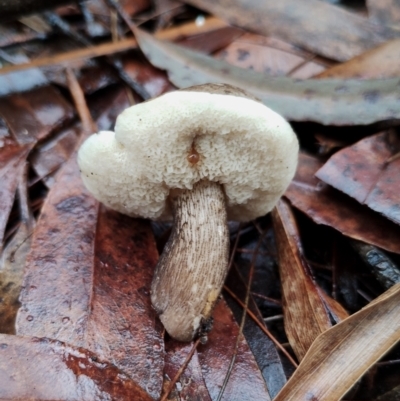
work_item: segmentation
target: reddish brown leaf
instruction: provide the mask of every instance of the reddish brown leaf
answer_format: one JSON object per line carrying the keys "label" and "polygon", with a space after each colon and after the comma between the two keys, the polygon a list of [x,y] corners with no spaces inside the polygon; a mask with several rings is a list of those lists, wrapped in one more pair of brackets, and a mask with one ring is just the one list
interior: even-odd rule
{"label": "reddish brown leaf", "polygon": [[32,166],[38,176],[43,179],[47,186],[51,186],[54,182],[54,177],[47,177],[56,171],[62,164],[68,160],[75,148],[81,128],[78,124],[62,131],[55,136],[44,142],[36,146],[29,159]]}
{"label": "reddish brown leaf", "polygon": [[399,68],[400,58],[400,39],[396,39],[382,44],[344,63],[332,67],[317,75],[316,78],[361,78],[365,79],[378,78],[385,78],[398,77],[400,74]]}
{"label": "reddish brown leaf", "polygon": [[18,180],[18,206],[20,218],[20,222],[15,234],[7,244],[2,253],[0,259],[0,333],[15,334],[15,319],[20,305],[19,301],[19,297],[25,264],[27,255],[30,249],[32,233],[34,226],[34,219],[29,208],[28,201],[26,175],[26,169],[22,168]]}
{"label": "reddish brown leaf", "polygon": [[[273,399],[286,382],[286,377],[281,359],[278,353],[277,347],[273,342],[248,314],[243,329],[243,333],[248,344],[253,353],[262,375],[266,383],[270,397]],[[247,291],[247,281],[243,278],[238,269],[238,268],[244,261],[241,257],[231,268],[225,283],[225,288],[229,288],[240,301],[241,299],[241,304],[230,295],[228,291],[224,291],[224,297],[237,322],[241,322]],[[261,253],[267,251],[264,242],[260,244],[259,253],[254,266],[255,270],[253,278],[253,284],[257,283],[258,290],[262,288],[267,291],[271,289],[269,286],[271,282],[268,275],[265,275],[265,266],[270,263],[274,263],[269,260],[270,256],[261,256]],[[248,305],[248,311],[253,314],[261,325],[267,327],[263,320],[263,316],[252,296],[250,294]],[[257,247],[257,243],[252,245]],[[247,263],[252,263],[249,259]],[[246,274],[248,269],[245,268]]]}
{"label": "reddish brown leaf", "polygon": [[[223,384],[233,354],[237,336],[239,335],[239,328],[231,312],[222,298],[215,308],[213,316],[214,320],[213,330],[209,333],[207,344],[198,348],[199,361],[202,367],[203,376],[209,393],[212,400],[216,400]],[[258,400],[266,401],[270,400],[267,388],[257,364],[244,338],[241,338],[233,370],[222,398],[222,401],[239,401]]]}
{"label": "reddish brown leaf", "polygon": [[205,53],[212,53],[219,50],[224,48],[229,45],[233,41],[239,37],[243,35],[244,31],[240,29],[233,27],[228,26],[220,29],[202,33],[185,38],[177,41],[180,45],[185,46],[194,50],[201,51]]}
{"label": "reddish brown leaf", "polygon": [[151,401],[150,397],[133,381],[123,372],[107,361],[99,359],[97,355],[87,350],[67,345],[59,341],[55,341],[43,338],[32,338],[6,335],[2,334],[0,338],[0,383],[5,384],[0,386],[0,400],[33,400],[37,401],[52,400],[68,401],[73,400],[100,400],[108,399],[117,401]]}
{"label": "reddish brown leaf", "polygon": [[15,94],[0,99],[0,114],[6,122],[11,132],[20,144],[31,144],[43,139],[52,131],[73,117],[74,113],[72,108],[55,88],[51,86],[46,86],[28,92],[23,94]]}
{"label": "reddish brown leaf", "polygon": [[316,0],[299,1],[293,0],[268,1],[250,0],[186,0],[186,2],[205,10],[237,26],[266,35],[274,35],[316,53],[335,60],[346,60],[357,55],[379,43],[383,42],[396,35],[396,32],[386,27],[374,25],[367,20],[330,4]]}
{"label": "reddish brown leaf", "polygon": [[163,345],[160,326],[156,321],[156,315],[150,304],[149,291],[152,275],[158,256],[149,224],[145,221],[132,219],[104,209],[98,214],[98,204],[83,186],[74,155],[60,173],[47,198],[34,235],[31,254],[28,259],[21,299],[22,304],[17,321],[17,333],[52,338],[90,349],[120,367],[154,398],[158,398],[161,390],[163,363]]}
{"label": "reddish brown leaf", "polygon": [[400,178],[399,174],[400,168],[400,158],[396,158],[392,161],[389,160],[400,151],[400,144],[395,134],[388,132],[368,137],[349,147],[343,149],[333,155],[323,167],[316,172],[317,177],[328,184],[352,197],[361,203],[380,213],[400,225]]}
{"label": "reddish brown leaf", "polygon": [[299,160],[299,166],[295,177],[285,194],[294,206],[304,212],[318,224],[322,224],[330,226],[348,236],[377,246],[395,253],[400,253],[400,227],[384,218],[353,200],[345,195],[328,186],[313,176],[322,165],[319,160],[311,156],[301,154]]}
{"label": "reddish brown leaf", "polygon": [[[175,386],[168,399],[185,399],[193,401],[212,401],[205,384],[197,352],[195,352],[189,363]],[[193,343],[185,344],[169,339],[166,343],[166,351],[164,373],[164,388],[168,386],[171,380],[173,380],[179,369],[185,362],[187,356],[190,352],[193,346]]]}
{"label": "reddish brown leaf", "polygon": [[141,60],[137,57],[128,56],[124,58],[123,63],[124,69],[129,76],[133,79],[141,84],[147,90],[151,97],[156,97],[169,90],[175,89],[168,80],[168,78],[164,72],[152,66],[149,62]]}
{"label": "reddish brown leaf", "polygon": [[282,290],[282,300],[286,335],[298,359],[301,361],[317,336],[332,326],[327,308],[311,275],[311,271],[304,258],[298,230],[294,216],[288,204],[281,200],[273,211],[272,215],[278,252],[279,266]]}

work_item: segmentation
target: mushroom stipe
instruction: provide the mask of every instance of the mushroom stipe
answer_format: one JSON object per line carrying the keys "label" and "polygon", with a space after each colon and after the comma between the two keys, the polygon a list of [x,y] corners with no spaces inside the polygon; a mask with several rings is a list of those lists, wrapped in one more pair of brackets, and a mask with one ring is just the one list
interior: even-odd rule
{"label": "mushroom stipe", "polygon": [[208,84],[168,93],[157,98],[128,108],[118,117],[115,132],[103,131],[88,138],[79,150],[78,160],[84,183],[94,196],[107,206],[127,215],[162,220],[174,219],[172,233],[156,268],[151,289],[151,301],[167,331],[176,340],[190,341],[212,322],[212,312],[226,277],[229,251],[229,234],[226,220],[248,221],[270,212],[287,187],[296,171],[298,152],[298,141],[289,124],[280,116],[240,89],[228,85]]}
{"label": "mushroom stipe", "polygon": [[161,256],[154,275],[151,291],[151,300],[167,332],[174,338],[181,341],[188,341],[192,340],[202,323],[209,319],[224,282],[227,272],[229,253],[229,235],[224,195],[221,185],[214,182],[204,180],[195,184],[192,190],[177,190],[172,196],[174,223],[171,235]]}

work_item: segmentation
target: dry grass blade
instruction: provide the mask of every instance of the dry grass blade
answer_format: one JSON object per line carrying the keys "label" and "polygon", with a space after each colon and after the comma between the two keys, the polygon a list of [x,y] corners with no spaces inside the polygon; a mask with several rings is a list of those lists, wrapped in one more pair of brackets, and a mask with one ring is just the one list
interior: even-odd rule
{"label": "dry grass blade", "polygon": [[329,401],[338,401],[349,390],[366,371],[400,340],[400,284],[397,284],[363,309],[319,336],[312,345],[299,367],[283,389],[274,400],[279,401],[320,400]]}
{"label": "dry grass blade", "polygon": [[272,215],[277,244],[282,291],[285,330],[290,343],[299,360],[302,359],[317,336],[332,327],[329,315],[323,300],[311,275],[310,270],[303,257],[299,234],[294,217],[289,205],[285,201],[281,200],[273,211]]}
{"label": "dry grass blade", "polygon": [[142,50],[152,64],[167,71],[170,79],[179,88],[208,83],[226,83],[245,89],[259,98],[269,107],[281,114],[287,119],[297,121],[315,121],[323,124],[346,125],[358,124],[362,125],[389,119],[400,118],[400,100],[398,96],[399,79],[375,80],[349,80],[345,81],[333,79],[325,80],[298,80],[286,77],[268,77],[263,74],[233,66],[223,61],[201,54],[171,43],[160,41],[136,27],[135,34]]}

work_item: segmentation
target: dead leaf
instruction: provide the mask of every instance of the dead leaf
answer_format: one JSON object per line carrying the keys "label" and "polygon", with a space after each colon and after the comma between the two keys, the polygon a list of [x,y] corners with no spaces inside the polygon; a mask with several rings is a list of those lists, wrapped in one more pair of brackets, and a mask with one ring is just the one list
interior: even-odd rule
{"label": "dead leaf", "polygon": [[317,177],[328,184],[352,197],[361,203],[382,214],[395,223],[400,224],[400,178],[399,174],[400,166],[400,158],[391,160],[400,150],[400,142],[395,133],[385,132],[365,138],[353,145],[336,152],[316,173]]}
{"label": "dead leaf", "polygon": [[279,266],[282,290],[282,300],[286,335],[297,357],[301,361],[317,336],[327,330],[332,326],[328,311],[311,274],[311,270],[304,258],[299,234],[293,214],[288,204],[281,200],[272,212],[278,253]]}
{"label": "dead leaf", "polygon": [[339,64],[332,67],[315,76],[317,78],[342,78],[346,79],[353,78],[371,79],[378,78],[392,78],[400,76],[400,70],[399,66],[400,60],[400,39],[399,39],[389,41],[378,46],[359,55],[344,63]]}
{"label": "dead leaf", "polygon": [[313,52],[335,60],[344,61],[357,55],[372,47],[400,34],[386,27],[373,24],[367,20],[336,6],[316,0],[299,1],[293,0],[282,0],[278,1],[268,0],[263,1],[253,0],[186,0],[186,2],[206,11],[227,21],[232,24],[251,31],[255,31],[266,36],[273,35]]}
{"label": "dead leaf", "polygon": [[3,146],[0,146],[0,182],[1,180],[0,191],[0,249],[2,249],[5,230],[14,200],[19,178],[24,167],[26,158],[29,150],[26,146],[22,147],[18,145],[15,141],[10,138],[3,140]]}
{"label": "dead leaf", "polygon": [[228,26],[220,29],[202,33],[185,38],[177,41],[178,44],[189,48],[191,49],[209,54],[217,51],[226,47],[237,38],[242,36],[244,32],[243,30],[233,27]]}
{"label": "dead leaf", "polygon": [[400,9],[399,5],[398,0],[366,0],[366,3],[368,10],[369,17],[375,22],[379,23],[383,25],[400,25]]}
{"label": "dead leaf", "polygon": [[15,319],[20,305],[19,300],[23,274],[25,267],[26,258],[31,246],[31,237],[35,222],[29,207],[28,201],[26,175],[26,168],[21,168],[19,172],[18,182],[18,198],[20,221],[19,226],[15,234],[3,251],[0,258],[0,333],[15,334]]}
{"label": "dead leaf", "polygon": [[[185,399],[193,401],[212,401],[209,394],[203,378],[201,367],[199,361],[197,352],[195,352],[189,363],[175,386],[168,399],[179,400]],[[186,344],[171,339],[167,340],[165,345],[166,351],[164,373],[164,387],[168,386],[169,382],[174,378],[180,368],[184,363],[188,354],[193,346],[193,343]]]}
{"label": "dead leaf", "polygon": [[355,384],[364,373],[399,341],[400,337],[400,284],[397,284],[362,310],[320,335],[312,345],[299,367],[282,390],[274,400],[279,401],[318,400],[331,401],[337,401]]}
{"label": "dead leaf", "polygon": [[[149,223],[141,220],[130,219],[114,212],[99,208],[98,204],[83,186],[76,160],[76,156],[72,156],[58,176],[47,197],[33,237],[32,249],[27,262],[24,284],[20,299],[22,305],[17,318],[17,333],[61,340],[77,346],[82,346],[109,360],[131,377],[155,399],[159,397],[161,391],[164,349],[161,334],[162,328],[150,303],[149,291],[153,272],[158,256]],[[111,104],[108,98],[108,106],[114,114],[121,103]]]}
{"label": "dead leaf", "polygon": [[0,387],[0,400],[30,400],[34,401],[57,400],[63,401],[76,400],[88,400],[111,399],[117,401],[149,401],[153,400],[142,389],[123,372],[107,361],[101,359],[95,354],[87,350],[44,338],[34,338],[0,334],[0,383],[8,384]]}
{"label": "dead leaf", "polygon": [[292,76],[291,72],[301,68],[305,71],[303,64],[310,64],[307,70],[310,75],[300,77],[296,75],[296,78],[309,78],[324,70],[325,67],[316,63],[306,63],[306,60],[315,57],[311,54],[296,48],[274,38],[266,38],[259,35],[247,33],[237,39],[214,55],[218,59],[224,60],[235,66],[274,76],[284,76],[288,75]]}
{"label": "dead leaf", "polygon": [[43,180],[49,188],[54,182],[54,178],[50,175],[60,168],[61,165],[69,159],[76,145],[81,128],[79,124],[75,125],[75,126],[65,129],[49,139],[37,145],[30,156],[30,162],[38,177]]}
{"label": "dead leaf", "polygon": [[[226,375],[234,350],[236,339],[238,335],[243,336],[239,332],[239,328],[230,310],[222,298],[216,306],[213,314],[214,322],[213,328],[209,334],[207,345],[198,347],[198,355],[202,370],[204,379],[211,398],[214,401],[217,399]],[[220,401],[246,401],[250,400],[269,401],[270,397],[267,388],[257,364],[244,338],[240,339],[237,355],[229,381]]]}
{"label": "dead leaf", "polygon": [[47,86],[32,90],[23,94],[15,94],[0,99],[0,114],[6,122],[8,127],[20,145],[33,144],[37,141],[45,138],[48,134],[68,121],[74,116],[74,112],[71,106],[64,98],[57,89],[52,86]]}
{"label": "dead leaf", "polygon": [[267,105],[290,120],[299,121],[315,121],[323,124],[346,125],[358,124],[362,125],[393,118],[400,118],[400,111],[398,93],[397,89],[400,85],[400,79],[374,80],[349,80],[345,81],[332,79],[326,80],[300,80],[284,77],[267,77],[263,74],[235,67],[227,63],[173,44],[160,41],[143,31],[136,29],[136,36],[142,50],[153,65],[166,70],[171,81],[179,88],[208,83],[225,83],[243,88],[259,98]]}
{"label": "dead leaf", "polygon": [[[276,346],[272,341],[250,317],[247,315],[243,329],[243,334],[252,352],[267,386],[270,397],[273,399],[282,388],[286,382],[286,378],[283,365]],[[235,263],[230,270],[225,284],[240,300],[245,300],[246,294],[246,285]],[[257,282],[260,287],[269,287],[270,281],[265,276],[265,268],[266,258],[258,257],[255,266],[255,273],[254,282]],[[243,307],[224,290],[224,297],[237,322],[241,321],[243,313]],[[266,327],[263,317],[257,305],[252,296],[249,297],[248,309],[257,317],[259,322]],[[266,249],[261,245],[260,250]],[[263,280],[258,276],[262,276]],[[246,272],[249,269],[245,268]]]}
{"label": "dead leaf", "polygon": [[292,204],[306,214],[318,224],[324,224],[332,227],[349,237],[363,241],[387,250],[391,252],[400,253],[400,227],[358,203],[345,195],[321,182],[314,175],[323,164],[316,158],[302,153],[299,158],[299,163],[296,175],[285,194]]}

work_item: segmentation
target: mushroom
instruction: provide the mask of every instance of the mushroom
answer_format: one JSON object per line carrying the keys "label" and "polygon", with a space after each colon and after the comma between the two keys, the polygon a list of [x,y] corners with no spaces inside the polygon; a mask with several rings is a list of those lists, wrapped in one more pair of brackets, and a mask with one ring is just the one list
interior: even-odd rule
{"label": "mushroom", "polygon": [[177,340],[190,341],[209,320],[227,274],[229,243],[227,220],[248,221],[265,214],[272,209],[291,181],[297,165],[298,141],[291,127],[282,117],[242,90],[228,85],[206,84],[165,94],[155,99],[128,108],[118,116],[114,132],[104,131],[90,136],[79,149],[78,160],[84,184],[95,197],[109,207],[127,215],[158,220],[174,219],[173,231],[156,268],[151,289],[151,300],[167,332]]}

